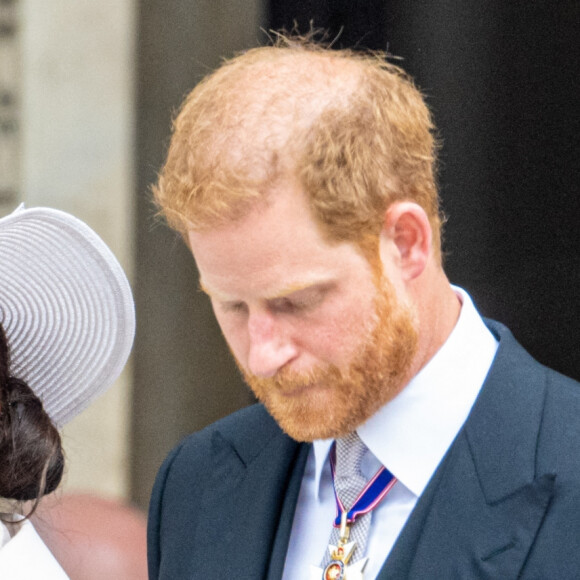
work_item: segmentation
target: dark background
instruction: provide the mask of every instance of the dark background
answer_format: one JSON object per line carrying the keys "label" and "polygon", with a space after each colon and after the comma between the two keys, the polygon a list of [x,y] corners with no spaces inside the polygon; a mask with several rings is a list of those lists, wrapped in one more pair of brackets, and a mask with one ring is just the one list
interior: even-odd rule
{"label": "dark background", "polygon": [[138,322],[134,363],[132,494],[136,502],[146,508],[155,473],[166,454],[181,437],[252,401],[232,362],[206,299],[198,292],[195,264],[180,239],[155,219],[149,190],[164,160],[174,112],[194,84],[220,62],[220,58],[267,41],[265,30],[296,27],[304,33],[312,26],[326,29],[337,47],[387,49],[416,80],[434,114],[442,144],[439,182],[443,208],[448,219],[444,237],[445,264],[451,281],[468,289],[482,313],[506,323],[518,339],[539,361],[580,380],[579,236],[580,210],[579,76],[580,0],[537,2],[469,0],[440,1],[312,0],[141,0],[138,26],[137,139],[137,240],[135,290]]}
{"label": "dark background", "polygon": [[400,65],[415,78],[433,111],[443,144],[439,179],[443,210],[448,219],[444,235],[445,269],[453,282],[469,290],[483,314],[505,322],[537,360],[580,380],[580,302],[578,291],[580,280],[580,146],[579,83],[580,2],[569,0],[554,2],[520,2],[452,1],[270,0],[270,27],[291,29],[295,22],[303,33],[312,25],[328,30],[337,47],[360,47],[385,50],[401,58]]}

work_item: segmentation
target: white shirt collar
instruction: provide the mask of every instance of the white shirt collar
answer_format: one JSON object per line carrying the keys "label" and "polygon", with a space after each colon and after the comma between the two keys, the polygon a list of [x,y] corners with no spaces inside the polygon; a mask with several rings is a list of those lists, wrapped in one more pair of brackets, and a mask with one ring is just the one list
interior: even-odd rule
{"label": "white shirt collar", "polygon": [[[462,304],[459,318],[449,337],[436,354],[397,396],[357,429],[358,434],[379,462],[390,470],[398,480],[418,497],[422,492],[469,414],[494,358],[498,344],[496,340],[484,324],[468,294],[460,288],[453,287]],[[315,470],[315,487],[319,489],[321,477],[333,440],[316,440],[314,444]]]}
{"label": "white shirt collar", "polygon": [[[0,550],[0,578],[4,579],[33,580],[68,580],[68,576],[44,543],[29,520],[23,520],[19,525],[18,531],[3,546]],[[8,530],[4,529],[3,534]]]}
{"label": "white shirt collar", "polygon": [[8,528],[4,523],[0,521],[0,549],[11,540],[11,535]]}

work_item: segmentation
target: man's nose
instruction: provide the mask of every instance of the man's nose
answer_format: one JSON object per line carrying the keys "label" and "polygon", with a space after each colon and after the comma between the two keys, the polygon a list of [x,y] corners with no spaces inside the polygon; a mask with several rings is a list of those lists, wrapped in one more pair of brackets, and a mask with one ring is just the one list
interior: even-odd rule
{"label": "man's nose", "polygon": [[279,370],[296,356],[297,350],[293,343],[286,334],[282,326],[271,314],[264,312],[250,316],[248,323],[249,340],[248,369],[252,374],[262,378],[269,378],[276,374]]}

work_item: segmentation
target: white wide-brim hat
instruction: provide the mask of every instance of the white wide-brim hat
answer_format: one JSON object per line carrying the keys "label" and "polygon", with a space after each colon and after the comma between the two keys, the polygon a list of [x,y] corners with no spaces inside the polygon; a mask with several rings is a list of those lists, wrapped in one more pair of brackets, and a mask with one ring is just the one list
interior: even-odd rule
{"label": "white wide-brim hat", "polygon": [[0,322],[6,334],[10,355],[10,374],[25,381],[42,401],[46,411],[58,428],[84,409],[116,380],[125,365],[133,343],[135,328],[134,302],[128,281],[122,268],[109,248],[92,229],[80,220],[64,212],[47,208],[20,208],[0,220]]}

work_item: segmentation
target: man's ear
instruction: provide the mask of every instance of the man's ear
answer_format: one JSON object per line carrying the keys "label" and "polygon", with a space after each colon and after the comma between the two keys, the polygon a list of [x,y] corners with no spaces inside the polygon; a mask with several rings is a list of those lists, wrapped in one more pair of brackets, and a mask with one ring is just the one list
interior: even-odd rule
{"label": "man's ear", "polygon": [[402,201],[391,204],[386,212],[383,230],[383,234],[390,243],[395,252],[395,260],[404,281],[409,281],[419,276],[425,270],[432,248],[432,229],[427,215],[423,208],[414,202]]}

